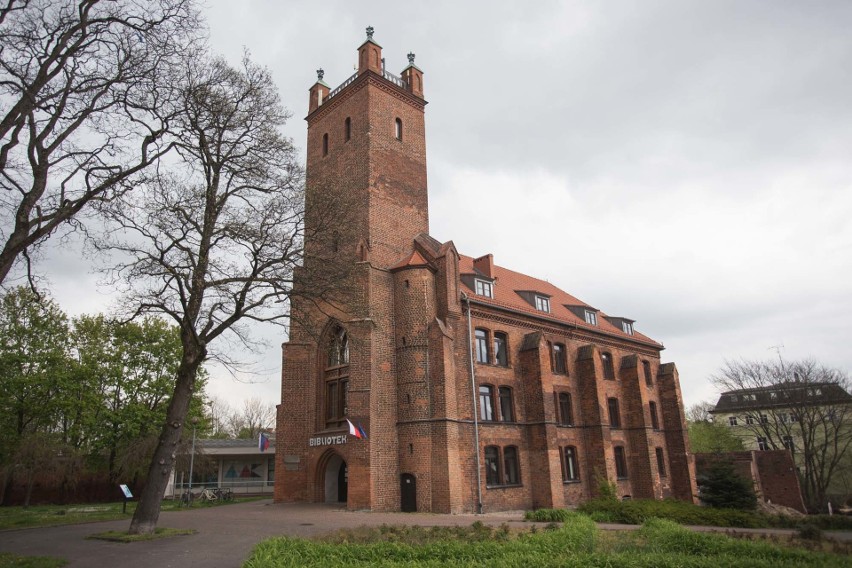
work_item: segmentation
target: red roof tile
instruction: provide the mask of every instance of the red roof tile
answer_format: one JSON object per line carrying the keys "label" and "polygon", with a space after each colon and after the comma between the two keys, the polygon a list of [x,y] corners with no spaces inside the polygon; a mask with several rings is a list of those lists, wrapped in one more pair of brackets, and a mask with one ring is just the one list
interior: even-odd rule
{"label": "red roof tile", "polygon": [[[493,298],[477,295],[463,283],[472,299],[485,304],[508,308],[540,317],[546,317],[578,327],[601,331],[612,334],[661,346],[658,342],[634,330],[632,337],[605,319],[605,314],[548,282],[492,264],[492,275],[494,279]],[[550,297],[550,314],[537,310],[520,295],[518,291],[534,291]],[[587,307],[597,311],[597,326],[590,325],[567,308],[566,305]],[[478,274],[473,265],[475,259],[460,254],[459,265],[460,274]]]}

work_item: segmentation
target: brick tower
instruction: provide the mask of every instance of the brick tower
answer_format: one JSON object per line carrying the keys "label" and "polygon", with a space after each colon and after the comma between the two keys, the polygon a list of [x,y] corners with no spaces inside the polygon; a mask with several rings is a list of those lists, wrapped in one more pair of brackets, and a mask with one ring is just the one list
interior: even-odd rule
{"label": "brick tower", "polygon": [[[294,322],[283,350],[282,403],[279,408],[278,431],[287,434],[278,436],[276,501],[346,502],[350,509],[396,510],[400,509],[397,422],[397,375],[396,340],[407,332],[395,324],[395,266],[409,257],[415,236],[428,231],[423,73],[414,63],[414,54],[408,53],[408,64],[399,77],[385,70],[381,46],[372,38],[373,30],[368,27],[366,40],[358,49],[358,70],[333,91],[323,81],[323,70],[309,92],[306,181],[308,234],[320,220],[322,205],[330,199],[345,201],[345,213],[339,213],[333,241],[306,242],[307,247],[332,246],[354,262],[352,293],[342,305],[304,306],[297,296],[293,301],[293,312],[314,312],[315,330]],[[348,419],[368,432],[367,441],[348,436]]]}

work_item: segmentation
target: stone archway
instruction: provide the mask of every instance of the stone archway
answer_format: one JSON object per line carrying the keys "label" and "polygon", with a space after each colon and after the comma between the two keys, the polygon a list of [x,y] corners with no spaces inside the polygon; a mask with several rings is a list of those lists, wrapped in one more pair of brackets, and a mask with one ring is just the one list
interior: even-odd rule
{"label": "stone archway", "polygon": [[318,469],[320,480],[320,485],[323,489],[322,501],[326,503],[346,503],[348,499],[348,467],[346,461],[336,452],[330,451],[321,462]]}

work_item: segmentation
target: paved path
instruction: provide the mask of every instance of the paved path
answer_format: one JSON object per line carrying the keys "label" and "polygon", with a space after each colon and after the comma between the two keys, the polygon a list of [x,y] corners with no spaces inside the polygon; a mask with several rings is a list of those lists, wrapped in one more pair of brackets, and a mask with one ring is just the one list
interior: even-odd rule
{"label": "paved path", "polygon": [[[481,515],[456,515],[356,512],[343,511],[337,506],[318,504],[273,504],[267,500],[215,507],[161,513],[159,527],[190,528],[199,531],[195,535],[126,544],[84,539],[87,535],[108,530],[127,530],[128,520],[0,532],[0,551],[28,555],[58,556],[68,559],[70,568],[124,568],[175,567],[238,568],[249,555],[255,544],[268,537],[277,535],[314,536],[341,528],[387,524],[414,524],[427,526],[468,525],[477,520],[496,526],[505,522],[515,526],[523,523],[521,511]],[[600,528],[606,530],[628,530],[638,528],[634,526],[601,524]],[[788,534],[795,531],[735,529],[739,532],[757,532],[775,534]],[[832,537],[852,543],[852,533],[834,533]],[[697,530],[725,530],[708,527],[691,527]]]}

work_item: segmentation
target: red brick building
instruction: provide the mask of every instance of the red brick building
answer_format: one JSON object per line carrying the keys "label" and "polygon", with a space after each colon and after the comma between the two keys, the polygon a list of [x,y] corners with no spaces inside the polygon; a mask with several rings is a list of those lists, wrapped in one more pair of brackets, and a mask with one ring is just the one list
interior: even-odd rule
{"label": "red brick building", "polygon": [[[279,406],[275,497],[277,501],[345,502],[349,509],[467,512],[571,506],[596,495],[601,478],[613,481],[622,497],[694,499],[696,490],[677,371],[673,363],[660,363],[661,344],[636,331],[632,319],[609,316],[549,283],[496,265],[491,254],[475,258],[459,254],[452,242],[441,243],[429,236],[422,71],[414,63],[414,54],[399,77],[385,71],[381,49],[368,29],[368,39],[359,47],[359,70],[333,91],[320,79],[310,90],[307,153],[308,216],[325,195],[350,195],[346,235],[332,244],[351,257],[356,294],[343,306],[309,306],[294,297],[293,310],[316,314],[314,329],[295,321],[283,350],[282,402]],[[366,440],[349,435],[349,421],[365,430]]]}

